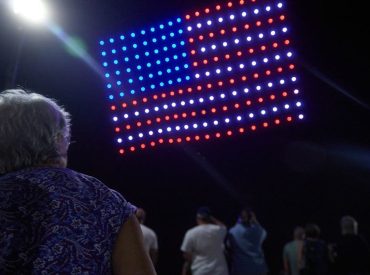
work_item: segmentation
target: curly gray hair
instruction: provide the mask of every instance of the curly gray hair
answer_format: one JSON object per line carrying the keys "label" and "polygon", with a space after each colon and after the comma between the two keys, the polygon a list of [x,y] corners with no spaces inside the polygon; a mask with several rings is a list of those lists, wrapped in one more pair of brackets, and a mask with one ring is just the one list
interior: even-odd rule
{"label": "curly gray hair", "polygon": [[59,164],[63,158],[66,158],[66,152],[61,152],[60,147],[61,138],[67,144],[69,144],[70,132],[70,114],[57,104],[55,100],[36,93],[29,93],[23,90],[15,89],[13,90],[6,90],[0,93],[0,174],[4,174],[13,171],[29,167],[44,165],[50,163]]}

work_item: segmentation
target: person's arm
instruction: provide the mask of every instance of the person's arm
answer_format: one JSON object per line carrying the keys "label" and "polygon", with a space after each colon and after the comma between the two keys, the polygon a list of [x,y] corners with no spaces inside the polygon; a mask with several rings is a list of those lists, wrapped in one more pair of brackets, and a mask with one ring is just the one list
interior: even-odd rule
{"label": "person's arm", "polygon": [[182,271],[181,275],[187,275],[191,274],[190,270],[192,259],[192,254],[189,252],[183,252],[184,262],[182,269]]}
{"label": "person's arm", "polygon": [[156,275],[154,267],[149,257],[144,248],[143,238],[139,223],[133,214],[122,226],[118,234],[113,251],[112,262],[114,275]]}

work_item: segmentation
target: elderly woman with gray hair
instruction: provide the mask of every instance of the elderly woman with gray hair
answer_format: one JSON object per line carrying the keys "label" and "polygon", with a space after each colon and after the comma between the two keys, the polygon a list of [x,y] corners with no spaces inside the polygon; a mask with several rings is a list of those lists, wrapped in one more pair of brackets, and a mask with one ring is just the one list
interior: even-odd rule
{"label": "elderly woman with gray hair", "polygon": [[8,90],[0,93],[0,274],[93,274],[154,275],[155,271],[148,256],[145,252],[139,224],[134,214],[136,210],[123,196],[92,176],[80,173],[67,168],[67,153],[70,140],[70,115],[54,100],[36,93],[28,93],[22,90]]}

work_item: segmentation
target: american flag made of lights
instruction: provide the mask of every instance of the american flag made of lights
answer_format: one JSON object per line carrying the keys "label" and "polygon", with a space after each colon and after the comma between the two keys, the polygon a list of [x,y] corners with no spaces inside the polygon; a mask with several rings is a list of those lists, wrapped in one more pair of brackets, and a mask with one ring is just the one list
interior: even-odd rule
{"label": "american flag made of lights", "polygon": [[106,90],[119,153],[123,154],[164,144],[202,141],[234,136],[303,119],[302,105],[296,69],[294,52],[291,45],[290,30],[287,19],[285,3],[281,1],[249,0],[240,0],[207,7],[138,30],[112,35],[99,42],[101,61],[106,81]]}

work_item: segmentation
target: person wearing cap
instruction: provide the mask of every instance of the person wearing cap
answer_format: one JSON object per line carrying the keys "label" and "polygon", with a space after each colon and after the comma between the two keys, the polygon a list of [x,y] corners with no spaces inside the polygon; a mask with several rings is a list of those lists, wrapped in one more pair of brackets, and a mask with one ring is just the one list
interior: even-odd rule
{"label": "person wearing cap", "polygon": [[185,261],[183,266],[182,275],[189,274],[189,270],[192,275],[228,275],[228,268],[224,252],[224,240],[226,236],[227,230],[226,226],[219,220],[212,216],[210,209],[207,207],[200,207],[196,214],[196,226],[186,231],[181,247]]}

